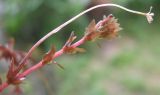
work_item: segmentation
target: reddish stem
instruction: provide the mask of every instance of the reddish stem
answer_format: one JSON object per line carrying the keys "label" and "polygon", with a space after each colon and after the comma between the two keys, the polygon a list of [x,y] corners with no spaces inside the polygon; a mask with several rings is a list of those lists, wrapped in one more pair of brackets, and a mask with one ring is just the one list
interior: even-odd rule
{"label": "reddish stem", "polygon": [[[42,59],[39,63],[31,67],[22,73],[17,76],[19,80],[20,79],[23,78],[30,74],[36,70],[44,66],[45,64],[42,63]],[[72,47],[76,47],[82,45],[84,42],[85,44],[85,37],[84,37],[72,45]],[[60,56],[64,53],[63,48],[61,50],[57,51],[53,57],[51,58],[54,59]],[[1,86],[0,84],[0,93],[7,87],[10,85],[6,82],[7,83],[3,83]]]}
{"label": "reddish stem", "polygon": [[6,82],[0,85],[0,93],[7,87],[10,85]]}
{"label": "reddish stem", "polygon": [[148,16],[146,17],[152,19],[152,17],[154,14],[150,12],[148,13],[144,13],[137,11],[131,10],[122,6],[115,4],[111,4],[107,3],[109,4],[102,4],[94,6],[80,13],[64,23],[59,26],[53,30],[48,33],[48,34],[41,38],[38,42],[33,45],[33,46],[26,55],[20,62],[19,65],[20,63],[20,65],[17,70],[16,72],[18,73],[23,67],[23,66],[27,64],[27,63],[24,62],[28,59],[28,58],[38,46],[48,38],[59,31],[66,26],[81,16],[88,12],[93,10],[97,8],[111,6],[119,8],[129,12],[145,16]]}
{"label": "reddish stem", "polygon": [[[71,23],[71,22],[75,20],[84,14],[92,10],[100,7],[111,6],[117,7],[126,11],[133,13],[142,15],[146,16],[149,22],[153,20],[152,17],[154,14],[149,11],[148,13],[144,13],[128,9],[122,6],[115,4],[100,4],[102,5],[98,5],[90,8],[80,13],[74,17],[64,23],[58,27],[53,30],[43,37],[35,44],[33,46],[26,55],[20,62],[19,64],[20,64],[18,68],[14,73],[18,73],[24,66],[24,65],[28,64],[25,61],[27,60],[30,55],[31,57],[32,52],[43,42],[52,35],[56,33],[67,25]],[[20,79],[26,76],[36,70],[44,66],[44,65],[41,60],[39,63],[31,67],[25,71],[20,74],[19,74],[16,76]],[[74,44],[73,43],[72,47],[76,47],[82,44],[86,41],[84,36],[83,38]],[[55,53],[55,54],[52,59],[56,59],[55,58],[60,56],[64,53],[63,48],[62,49]],[[2,83],[4,84],[0,85],[0,92],[1,92],[7,87],[8,87],[9,84],[6,82],[7,83]]]}
{"label": "reddish stem", "polygon": [[[22,73],[17,76],[18,78],[19,79],[24,77],[28,75],[38,69],[44,66],[45,64],[42,63],[42,59],[39,63],[31,67]],[[72,45],[72,47],[76,47],[84,43],[85,41],[85,37],[84,37]],[[51,58],[54,59],[60,56],[64,53],[63,48],[61,50],[57,51],[53,57]]]}
{"label": "reddish stem", "polygon": [[[28,75],[38,69],[44,66],[46,64],[43,64],[42,59],[41,61],[28,69],[22,73],[18,75],[18,79],[22,78]],[[53,57],[52,59],[53,59],[63,54],[63,50],[62,49],[58,51],[57,51]]]}

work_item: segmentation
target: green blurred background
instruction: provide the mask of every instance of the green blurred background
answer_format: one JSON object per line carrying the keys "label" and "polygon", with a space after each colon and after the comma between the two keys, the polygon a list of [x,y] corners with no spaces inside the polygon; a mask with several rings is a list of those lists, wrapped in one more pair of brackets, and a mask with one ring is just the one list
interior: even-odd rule
{"label": "green blurred background", "polygon": [[[153,12],[155,13],[154,20],[152,24],[148,24],[145,17],[129,13],[117,8],[102,8],[98,11],[94,11],[93,14],[88,14],[81,17],[66,27],[58,33],[54,35],[48,39],[34,52],[33,56],[37,61],[42,58],[44,53],[47,52],[51,45],[55,44],[57,51],[62,47],[69,35],[71,31],[75,31],[75,32],[78,37],[78,39],[82,37],[87,26],[90,20],[96,18],[96,20],[102,19],[102,14],[113,14],[117,18],[123,29],[120,33],[120,37],[113,40],[107,41],[99,41],[102,48],[97,47],[96,43],[88,42],[80,47],[84,47],[87,51],[86,53],[73,55],[64,55],[56,59],[56,61],[64,66],[66,70],[62,70],[55,65],[48,65],[37,71],[28,76],[27,78],[21,86],[23,91],[23,95],[160,95],[160,34],[159,30],[160,14],[160,0],[0,0],[0,43],[6,43],[9,38],[13,37],[16,41],[16,49],[27,51],[30,47],[44,35],[53,29],[71,18],[80,12],[93,5],[102,3],[107,2],[119,4],[131,9],[141,11],[148,12],[150,6],[153,6]],[[10,93],[12,86],[11,86],[3,92],[3,95],[7,95]],[[4,76],[7,69],[1,68],[1,76]],[[101,14],[97,13],[102,10]]]}

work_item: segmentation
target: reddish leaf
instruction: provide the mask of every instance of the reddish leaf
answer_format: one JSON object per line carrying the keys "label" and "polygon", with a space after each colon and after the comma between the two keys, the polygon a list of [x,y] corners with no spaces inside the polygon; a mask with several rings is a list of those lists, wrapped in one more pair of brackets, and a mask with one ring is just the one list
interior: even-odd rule
{"label": "reddish leaf", "polygon": [[53,57],[55,53],[55,49],[53,45],[51,49],[47,54],[44,55],[43,60],[43,64],[49,63],[49,62],[53,60],[52,57]]}

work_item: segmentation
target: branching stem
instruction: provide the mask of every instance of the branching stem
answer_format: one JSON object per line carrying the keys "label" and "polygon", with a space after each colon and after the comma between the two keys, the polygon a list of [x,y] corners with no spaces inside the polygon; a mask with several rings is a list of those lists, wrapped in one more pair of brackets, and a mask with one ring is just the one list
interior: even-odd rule
{"label": "branching stem", "polygon": [[117,7],[131,13],[137,14],[145,16],[148,14],[146,13],[145,13],[137,11],[131,10],[122,6],[115,4],[100,4],[102,5],[98,5],[90,8],[80,13],[74,17],[64,23],[53,30],[51,31],[43,37],[35,44],[33,46],[22,60],[21,59],[20,65],[17,72],[19,72],[21,69],[26,63],[24,62],[29,58],[27,57],[31,56],[32,52],[43,42],[48,38],[59,31],[66,26],[81,16],[90,11],[100,7],[109,7],[110,6]]}
{"label": "branching stem", "polygon": [[[119,8],[128,12],[141,15],[146,16],[149,23],[151,23],[152,19],[153,20],[152,16],[154,16],[154,13],[151,13],[151,9],[148,13],[145,13],[137,11],[131,10],[122,6],[115,4],[100,4],[102,5],[97,5],[90,8],[80,13],[64,23],[59,26],[51,31],[43,37],[36,43],[32,46],[32,47],[28,52],[25,57],[21,60],[19,64],[20,64],[15,72],[16,72],[20,74],[17,74],[17,77],[20,79],[26,76],[39,68],[43,67],[45,65],[41,63],[43,62],[41,61],[35,65],[31,67],[25,71],[21,73],[18,72],[20,72],[20,71],[24,66],[25,65],[27,64],[26,60],[28,59],[36,48],[48,38],[59,31],[66,26],[81,16],[90,11],[100,7],[111,7],[111,6]],[[81,39],[72,45],[74,47],[76,47],[84,43],[85,41],[85,39],[83,38]],[[60,50],[55,53],[55,56],[53,56],[53,59],[57,57],[58,57],[64,53],[63,50],[63,49]],[[0,92],[2,92],[9,84],[6,82],[1,85],[0,86]]]}

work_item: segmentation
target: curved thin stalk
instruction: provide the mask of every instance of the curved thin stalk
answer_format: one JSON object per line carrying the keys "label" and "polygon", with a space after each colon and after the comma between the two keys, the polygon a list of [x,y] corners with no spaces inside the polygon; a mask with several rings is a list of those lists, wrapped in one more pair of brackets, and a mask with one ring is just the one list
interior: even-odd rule
{"label": "curved thin stalk", "polygon": [[27,57],[31,56],[32,52],[43,42],[48,38],[59,31],[66,26],[81,16],[90,11],[100,7],[107,7],[111,6],[116,7],[131,13],[142,15],[147,17],[147,19],[152,17],[154,14],[149,12],[147,13],[145,13],[137,11],[132,10],[116,4],[100,4],[102,5],[97,5],[90,8],[80,13],[74,17],[62,24],[53,30],[51,31],[43,37],[36,43],[33,45],[33,46],[26,55],[20,62],[20,65],[18,69],[17,70],[18,73],[23,67],[26,63],[24,62],[29,58]]}

